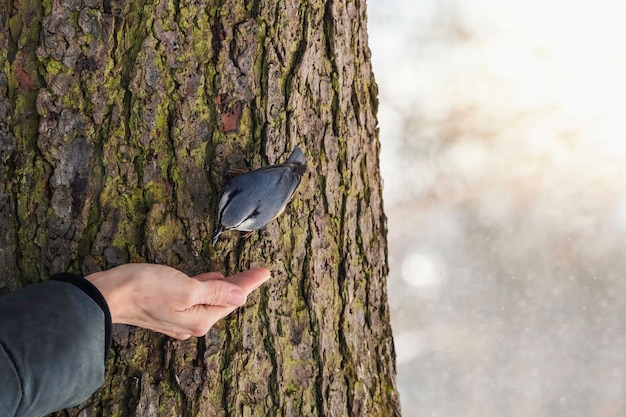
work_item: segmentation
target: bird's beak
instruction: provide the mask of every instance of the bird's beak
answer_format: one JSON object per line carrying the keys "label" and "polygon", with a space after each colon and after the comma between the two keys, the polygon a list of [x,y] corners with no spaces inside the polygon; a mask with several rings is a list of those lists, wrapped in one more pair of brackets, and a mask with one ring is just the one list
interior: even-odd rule
{"label": "bird's beak", "polygon": [[215,231],[215,232],[212,237],[212,245],[215,246],[219,238],[220,234],[224,231],[224,228],[221,224]]}

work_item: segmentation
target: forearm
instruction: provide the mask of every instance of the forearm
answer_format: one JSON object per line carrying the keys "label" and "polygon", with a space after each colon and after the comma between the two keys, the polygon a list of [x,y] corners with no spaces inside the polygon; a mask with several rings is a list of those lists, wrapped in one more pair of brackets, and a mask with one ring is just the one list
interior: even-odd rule
{"label": "forearm", "polygon": [[50,281],[22,289],[10,295],[0,298],[0,378],[0,416],[39,416],[80,403],[85,400],[103,383],[105,355],[109,340],[110,319],[107,315],[106,302],[103,306],[92,297],[98,298],[98,291],[81,278],[64,276],[75,283]]}

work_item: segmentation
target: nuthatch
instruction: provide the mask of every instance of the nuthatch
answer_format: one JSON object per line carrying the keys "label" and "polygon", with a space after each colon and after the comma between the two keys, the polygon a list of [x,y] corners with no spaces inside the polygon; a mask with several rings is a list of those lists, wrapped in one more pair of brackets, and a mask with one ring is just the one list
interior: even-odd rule
{"label": "nuthatch", "polygon": [[287,160],[283,164],[270,165],[248,172],[234,178],[227,186],[219,202],[218,225],[212,238],[213,246],[217,243],[219,237],[222,232],[233,229],[241,231],[254,231],[262,228],[281,214],[292,197],[306,170],[306,161],[302,151],[297,145]]}

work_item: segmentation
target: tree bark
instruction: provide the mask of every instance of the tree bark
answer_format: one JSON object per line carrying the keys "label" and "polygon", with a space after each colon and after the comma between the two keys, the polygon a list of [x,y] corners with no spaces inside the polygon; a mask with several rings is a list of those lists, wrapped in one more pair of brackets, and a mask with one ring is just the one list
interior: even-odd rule
{"label": "tree bark", "polygon": [[[0,12],[0,291],[5,293],[65,270],[84,274],[129,262],[165,263],[192,275],[212,269],[226,274],[262,264],[272,271],[273,278],[236,313],[216,325],[206,337],[181,341],[127,326],[115,326],[105,385],[85,404],[61,415],[106,416],[399,416],[393,347],[386,294],[386,220],[383,212],[376,113],[377,95],[367,43],[365,3],[360,1],[310,1],[198,0],[190,3],[164,0],[121,1],[117,0],[1,0]],[[229,170],[282,162],[297,143],[306,151],[309,169],[286,214],[245,240],[236,232],[225,233],[214,249],[210,244],[218,204]]]}

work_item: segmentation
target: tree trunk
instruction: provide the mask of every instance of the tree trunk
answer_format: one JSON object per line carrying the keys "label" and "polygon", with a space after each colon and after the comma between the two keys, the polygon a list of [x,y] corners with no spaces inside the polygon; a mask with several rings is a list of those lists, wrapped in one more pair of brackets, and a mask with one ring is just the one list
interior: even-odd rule
{"label": "tree trunk", "polygon": [[[365,3],[312,0],[308,2],[235,0],[182,2],[161,0],[120,1],[116,0],[0,0],[0,257],[1,291],[5,293],[63,270],[85,274],[127,262],[162,262],[192,275],[212,269],[226,274],[262,264],[272,271],[273,278],[233,315],[217,324],[206,337],[180,341],[137,328],[115,326],[105,385],[85,404],[62,415],[110,416],[399,416],[394,357],[386,293],[387,260],[385,218],[382,205],[376,113],[377,95],[367,43]],[[219,198],[229,170],[282,162],[297,143],[306,151],[309,169],[286,214],[245,240],[236,232],[226,232],[214,249],[210,244]]]}

